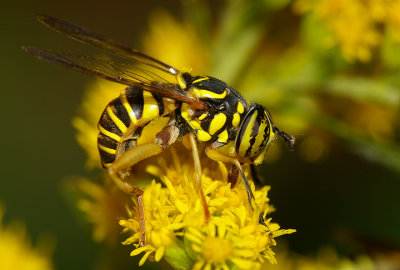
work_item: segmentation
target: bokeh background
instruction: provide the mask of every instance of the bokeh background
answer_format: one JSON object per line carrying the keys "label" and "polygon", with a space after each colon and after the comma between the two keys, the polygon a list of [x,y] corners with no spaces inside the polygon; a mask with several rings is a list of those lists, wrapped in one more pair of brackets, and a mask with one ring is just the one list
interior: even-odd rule
{"label": "bokeh background", "polygon": [[[24,223],[34,243],[45,236],[55,243],[52,258],[55,269],[112,269],[136,269],[138,259],[129,257],[130,247],[112,248],[105,243],[93,243],[91,228],[77,213],[64,189],[68,179],[76,175],[96,178],[100,169],[87,170],[87,155],[75,139],[76,132],[71,121],[78,114],[84,91],[93,78],[39,61],[21,51],[20,46],[26,45],[92,54],[93,50],[44,27],[34,19],[34,13],[48,14],[71,21],[143,50],[179,68],[192,66],[194,74],[205,73],[223,79],[242,93],[247,98],[269,107],[277,126],[297,137],[298,143],[295,152],[289,152],[280,140],[271,147],[265,164],[259,167],[264,183],[271,186],[270,199],[277,209],[272,218],[284,228],[294,228],[298,231],[282,240],[291,251],[304,255],[316,254],[324,246],[330,246],[339,254],[350,258],[362,254],[391,261],[400,260],[400,147],[399,138],[400,68],[399,17],[391,25],[379,8],[380,1],[348,1],[349,9],[354,9],[353,20],[336,22],[342,3],[319,7],[312,1],[231,1],[212,3],[197,1],[16,1],[3,4],[0,20],[1,38],[1,66],[2,104],[0,200],[6,209],[3,223],[18,219]],[[366,2],[359,15],[352,2]],[[358,16],[370,12],[370,17]],[[366,38],[358,41],[357,34]],[[149,268],[157,266],[147,263]]]}

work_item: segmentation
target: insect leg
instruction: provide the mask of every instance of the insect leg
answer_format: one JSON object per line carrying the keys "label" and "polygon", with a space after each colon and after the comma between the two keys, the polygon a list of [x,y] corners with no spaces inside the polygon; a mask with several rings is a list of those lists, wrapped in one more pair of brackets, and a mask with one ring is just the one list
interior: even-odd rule
{"label": "insect leg", "polygon": [[234,187],[236,184],[239,174],[239,169],[234,165],[233,164],[229,172],[228,177],[228,182],[231,183],[231,187]]}
{"label": "insect leg", "polygon": [[[211,146],[206,147],[206,155],[210,158],[216,161],[226,162],[233,163],[233,166],[236,166],[239,171],[247,192],[248,198],[249,203],[252,209],[254,210],[253,206],[254,196],[251,190],[249,183],[241,166],[241,165],[240,161],[236,158],[231,156],[226,155],[217,150],[213,145],[209,145]],[[272,233],[268,226],[265,222],[263,218],[262,214],[260,214],[259,219],[259,223],[267,227],[268,230]]]}
{"label": "insect leg", "polygon": [[140,238],[139,242],[140,246],[145,246],[146,233],[145,224],[145,215],[144,208],[143,195],[144,191],[143,190],[128,183],[119,178],[116,174],[111,174],[110,172],[110,176],[116,185],[123,191],[129,194],[134,195],[136,196],[138,204],[139,219],[140,229]]}
{"label": "insect leg", "polygon": [[142,190],[142,195],[138,195],[137,197],[138,207],[139,216],[140,232],[140,238],[139,243],[142,247],[146,245],[146,235],[145,216],[144,205],[143,196],[143,192]]}
{"label": "insect leg", "polygon": [[[254,211],[252,204],[252,203],[255,199],[255,198],[251,190],[250,186],[246,177],[243,170],[242,170],[240,162],[237,160],[235,160],[235,164],[238,168],[241,175],[243,181],[245,185],[248,196],[248,198],[250,205]],[[272,233],[272,232],[269,228],[267,224],[266,224],[262,215],[262,213],[260,213],[259,218],[259,223],[265,226],[270,232],[271,235]]]}
{"label": "insect leg", "polygon": [[203,190],[203,188],[201,178],[201,167],[199,155],[197,145],[197,143],[195,139],[195,135],[192,133],[190,133],[189,136],[191,146],[193,155],[196,173],[197,179],[197,185],[200,195],[204,210],[206,223],[208,223],[210,219],[210,215],[208,207]]}
{"label": "insect leg", "polygon": [[[175,126],[175,121],[173,121],[166,126],[157,134],[155,139],[153,143],[147,143],[138,145],[128,150],[122,154],[108,167],[108,171],[110,175],[114,175],[121,171],[126,170],[130,168],[139,162],[146,159],[159,154],[167,147],[176,141],[178,137],[179,132]],[[116,183],[122,190],[128,193],[132,193],[133,186],[120,179],[120,182]]]}
{"label": "insect leg", "polygon": [[235,160],[235,165],[238,169],[244,184],[247,192],[249,202],[252,209],[254,209],[252,205],[253,200],[255,200],[255,199],[248,181],[243,170],[239,161],[237,160]]}
{"label": "insect leg", "polygon": [[167,147],[175,142],[179,134],[179,129],[175,126],[175,121],[171,121],[168,125],[163,128],[156,136],[154,143],[148,143],[135,146],[125,152],[120,156],[108,167],[108,171],[115,184],[123,191],[129,194],[136,195],[138,204],[140,228],[140,245],[145,246],[145,236],[146,232],[145,225],[145,217],[143,197],[143,193],[144,191],[123,180],[118,174],[120,172],[130,168],[139,162],[148,158],[159,154]]}
{"label": "insect leg", "polygon": [[[152,143],[148,143],[140,145],[130,149],[117,158],[108,168],[109,175],[114,175],[119,172],[130,168],[134,165],[143,160],[148,158],[159,154],[163,151],[163,147],[158,144]],[[125,182],[120,180],[126,184],[121,183],[117,183],[118,187],[119,187],[124,191],[128,193],[132,193],[130,189],[132,186]]]}
{"label": "insect leg", "polygon": [[145,222],[145,217],[143,197],[143,190],[123,180],[118,176],[118,172],[124,170],[128,169],[132,166],[140,161],[152,156],[159,154],[163,149],[160,145],[151,143],[137,146],[129,150],[123,154],[108,167],[109,174],[118,188],[125,192],[129,194],[135,195],[137,197],[139,217],[140,229],[140,238],[139,242],[141,246],[145,246],[146,233]]}

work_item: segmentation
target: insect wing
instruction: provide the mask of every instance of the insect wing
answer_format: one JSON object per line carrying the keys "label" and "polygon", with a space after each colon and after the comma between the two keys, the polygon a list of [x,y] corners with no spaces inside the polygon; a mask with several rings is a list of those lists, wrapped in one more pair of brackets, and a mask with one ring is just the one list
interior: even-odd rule
{"label": "insect wing", "polygon": [[181,72],[175,68],[160,61],[152,57],[142,53],[126,45],[117,42],[111,39],[105,37],[86,28],[72,24],[72,23],[55,18],[50,16],[37,14],[36,18],[41,22],[47,26],[76,40],[80,41],[86,44],[94,46],[103,49],[108,52],[114,54],[134,60],[135,60],[159,70],[174,75],[176,75]]}
{"label": "insect wing", "polygon": [[85,73],[91,75],[126,85],[135,86],[151,92],[183,102],[187,103],[198,109],[204,109],[207,104],[189,96],[175,84],[168,83],[150,79],[148,74],[137,72],[136,73],[137,67],[132,68],[130,65],[116,62],[110,60],[100,59],[88,56],[84,56],[35,48],[31,47],[23,47],[23,50],[37,57],[42,60]]}

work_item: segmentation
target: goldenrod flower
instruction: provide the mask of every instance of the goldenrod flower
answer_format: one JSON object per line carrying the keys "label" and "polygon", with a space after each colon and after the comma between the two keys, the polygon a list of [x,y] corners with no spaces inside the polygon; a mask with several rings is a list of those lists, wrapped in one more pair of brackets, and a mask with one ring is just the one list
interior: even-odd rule
{"label": "goldenrod flower", "polygon": [[111,244],[115,244],[118,239],[119,231],[118,218],[125,214],[125,205],[128,201],[124,193],[117,188],[108,176],[103,175],[103,184],[98,184],[91,180],[83,178],[75,179],[69,179],[69,182],[71,182],[70,191],[76,193],[77,197],[76,202],[77,208],[83,212],[87,221],[93,226],[93,240],[96,242],[106,241]]}
{"label": "goldenrod flower", "polygon": [[[260,266],[265,259],[272,263],[276,263],[275,257],[271,247],[276,244],[274,238],[284,234],[291,234],[295,230],[281,230],[278,225],[266,219],[267,227],[259,224],[259,215],[262,214],[265,218],[271,208],[268,203],[267,193],[270,187],[264,187],[257,191],[251,182],[251,186],[255,197],[253,206],[255,210],[249,204],[246,191],[241,181],[233,187],[227,182],[225,165],[212,162],[204,161],[202,178],[203,188],[212,218],[207,225],[204,216],[204,212],[195,182],[194,166],[190,155],[185,155],[184,151],[179,152],[179,157],[172,148],[170,153],[166,153],[163,158],[159,158],[159,166],[149,165],[147,170],[159,177],[163,184],[154,181],[144,189],[144,202],[146,233],[146,244],[143,248],[139,246],[140,228],[137,206],[129,210],[129,217],[119,222],[130,235],[124,244],[133,244],[135,248],[130,255],[137,255],[146,252],[138,264],[142,265],[151,254],[157,262],[165,255],[168,262],[174,265],[176,258],[172,253],[186,256],[185,267],[192,267],[196,269],[226,269],[234,265],[240,269],[247,269]],[[165,160],[166,155],[169,159],[169,164]]]}
{"label": "goldenrod flower", "polygon": [[[185,233],[185,237],[191,244],[191,248],[195,254],[196,262],[192,269],[231,269],[233,266],[239,269],[258,269],[265,258],[271,263],[276,264],[275,254],[270,247],[276,244],[272,237],[293,232],[293,230],[279,230],[278,224],[270,224],[268,228],[272,231],[267,234],[265,226],[254,223],[245,226],[241,226],[228,217],[221,218],[217,217],[206,226],[200,227],[188,227]],[[246,212],[241,206],[235,214],[243,216],[237,218],[242,220],[247,218],[245,216]]]}
{"label": "goldenrod flower", "polygon": [[5,227],[2,223],[2,219],[4,212],[2,205],[0,205],[0,269],[5,270],[17,269],[20,270],[48,270],[53,269],[52,264],[50,261],[48,251],[48,247],[33,247],[27,235],[26,230],[21,224],[12,224]]}
{"label": "goldenrod flower", "polygon": [[162,188],[160,183],[156,183],[154,181],[146,187],[144,195],[145,214],[146,222],[146,246],[142,247],[139,246],[140,232],[140,228],[139,217],[137,212],[137,208],[130,210],[129,214],[130,218],[126,220],[121,220],[120,225],[126,228],[124,229],[125,233],[129,231],[133,234],[122,244],[134,244],[137,248],[130,254],[133,256],[142,252],[146,252],[139,265],[143,264],[149,255],[155,253],[155,260],[158,261],[164,256],[165,248],[173,244],[177,235],[182,233],[177,232],[183,227],[182,221],[178,218],[171,215],[171,210],[175,210],[169,200],[169,195],[166,189]]}
{"label": "goldenrod flower", "polygon": [[321,21],[331,33],[325,43],[329,46],[339,46],[344,59],[350,62],[357,60],[364,62],[368,62],[372,56],[372,50],[376,47],[381,44],[383,37],[385,33],[380,30],[381,26],[386,26],[386,30],[392,30],[398,41],[400,41],[400,15],[398,11],[400,7],[400,0],[394,0],[390,1],[382,0],[370,0],[366,1],[360,0],[324,0],[320,1],[310,0],[299,0],[295,2],[295,8],[298,12],[303,13],[307,11],[312,11],[316,18]]}

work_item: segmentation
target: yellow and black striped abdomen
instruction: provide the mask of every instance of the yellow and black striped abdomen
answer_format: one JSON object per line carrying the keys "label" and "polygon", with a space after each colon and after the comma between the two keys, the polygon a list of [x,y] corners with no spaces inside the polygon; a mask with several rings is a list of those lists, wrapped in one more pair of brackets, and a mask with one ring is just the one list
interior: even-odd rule
{"label": "yellow and black striped abdomen", "polygon": [[103,167],[107,167],[111,163],[120,155],[136,145],[136,141],[141,135],[142,129],[151,121],[162,116],[169,114],[175,110],[175,101],[141,89],[136,87],[128,87],[121,92],[119,97],[113,100],[107,105],[100,118],[98,125],[99,132],[98,139],[98,147]]}

